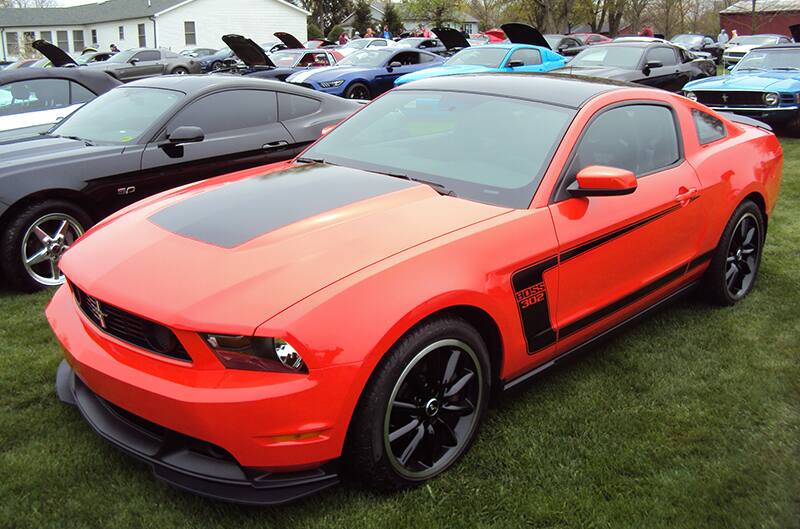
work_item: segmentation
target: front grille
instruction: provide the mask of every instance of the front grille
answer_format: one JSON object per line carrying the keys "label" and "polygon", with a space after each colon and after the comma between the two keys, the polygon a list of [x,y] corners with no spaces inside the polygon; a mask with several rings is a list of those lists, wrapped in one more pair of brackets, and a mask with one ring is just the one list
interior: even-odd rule
{"label": "front grille", "polygon": [[192,362],[191,358],[181,343],[170,329],[162,325],[135,315],[96,299],[90,296],[78,288],[74,284],[70,283],[76,302],[86,317],[92,321],[99,329],[116,338],[151,352],[176,359]]}
{"label": "front grille", "polygon": [[712,106],[721,106],[732,107],[736,106],[753,107],[763,107],[768,108],[763,101],[763,92],[741,91],[697,91],[695,93],[700,103]]}

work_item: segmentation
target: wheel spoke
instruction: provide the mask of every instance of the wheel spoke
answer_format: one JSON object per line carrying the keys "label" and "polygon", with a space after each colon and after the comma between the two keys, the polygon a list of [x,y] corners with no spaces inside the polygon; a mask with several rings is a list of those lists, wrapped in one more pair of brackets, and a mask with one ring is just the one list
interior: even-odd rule
{"label": "wheel spoke", "polygon": [[425,428],[423,424],[419,424],[415,434],[401,455],[398,459],[402,465],[406,465],[409,459],[419,446],[419,445],[425,434]]}
{"label": "wheel spoke", "polygon": [[473,372],[470,371],[465,375],[459,379],[448,389],[444,395],[445,398],[450,398],[454,396],[459,393],[474,376]]}
{"label": "wheel spoke", "polygon": [[445,438],[443,442],[445,446],[452,447],[457,446],[459,442],[458,438],[455,432],[449,424],[444,420],[437,417],[436,426],[437,431],[442,432]]}
{"label": "wheel spoke", "polygon": [[751,243],[754,237],[756,232],[756,228],[755,227],[751,227],[747,232],[744,239],[742,243],[742,246],[749,246]]}
{"label": "wheel spoke", "polygon": [[466,399],[460,404],[454,404],[446,403],[441,407],[441,411],[454,414],[460,416],[464,416],[469,415],[474,412],[474,405],[468,400],[470,399]]}
{"label": "wheel spoke", "polygon": [[32,256],[26,259],[26,263],[29,267],[40,263],[48,259],[47,248],[44,248]]}
{"label": "wheel spoke", "polygon": [[441,382],[444,387],[450,384],[454,374],[461,354],[458,349],[454,349],[449,356]]}
{"label": "wheel spoke", "polygon": [[63,220],[59,226],[56,232],[52,238],[56,238],[62,235],[64,235],[64,233],[69,224],[67,220]]}
{"label": "wheel spoke", "polygon": [[51,259],[50,261],[51,277],[53,279],[58,279],[60,276],[60,272],[58,268],[57,263],[55,260]]}
{"label": "wheel spoke", "polygon": [[37,226],[36,226],[32,229],[32,233],[34,233],[39,240],[43,243],[46,243],[50,238],[38,224]]}
{"label": "wheel spoke", "polygon": [[416,405],[411,403],[400,401],[394,400],[396,401],[392,402],[392,407],[397,409],[408,410],[417,410],[418,408]]}
{"label": "wheel spoke", "polygon": [[735,280],[739,273],[739,267],[735,264],[731,264],[726,273],[726,283],[729,289],[732,289],[733,284]]}
{"label": "wheel spoke", "polygon": [[412,431],[416,428],[421,424],[418,419],[414,419],[404,426],[394,431],[389,434],[389,439],[390,443],[396,441],[396,440]]}

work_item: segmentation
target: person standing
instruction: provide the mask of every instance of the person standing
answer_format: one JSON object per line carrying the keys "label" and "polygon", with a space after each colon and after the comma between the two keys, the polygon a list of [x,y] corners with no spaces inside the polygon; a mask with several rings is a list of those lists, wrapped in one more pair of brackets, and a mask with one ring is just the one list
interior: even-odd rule
{"label": "person standing", "polygon": [[735,39],[738,38],[738,33],[736,29],[733,29],[731,33],[731,39]]}
{"label": "person standing", "polygon": [[726,28],[722,28],[717,38],[717,43],[721,45],[723,45],[728,42],[729,38],[729,37],[725,29]]}
{"label": "person standing", "polygon": [[388,39],[386,40],[391,40],[392,36],[391,32],[389,30],[388,25],[384,25],[382,34],[383,38]]}
{"label": "person standing", "polygon": [[422,36],[425,38],[430,38],[431,36],[430,30],[428,29],[426,25],[423,25],[422,30]]}
{"label": "person standing", "polygon": [[364,37],[367,38],[373,38],[376,36],[372,27],[368,27],[365,33]]}
{"label": "person standing", "polygon": [[112,43],[110,46],[110,49],[111,53],[118,53],[119,51],[119,50],[116,45]]}
{"label": "person standing", "polygon": [[638,36],[640,36],[652,38],[654,37],[654,33],[651,25],[650,24],[646,24],[642,29]]}
{"label": "person standing", "polygon": [[338,39],[338,44],[341,45],[347,44],[347,43],[349,40],[346,33],[342,31]]}

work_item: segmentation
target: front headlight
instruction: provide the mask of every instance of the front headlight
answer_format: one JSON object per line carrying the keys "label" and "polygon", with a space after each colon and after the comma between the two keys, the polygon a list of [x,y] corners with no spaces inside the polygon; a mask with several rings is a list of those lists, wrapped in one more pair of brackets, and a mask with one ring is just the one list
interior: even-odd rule
{"label": "front headlight", "polygon": [[235,369],[295,373],[307,373],[308,369],[299,353],[285,340],[265,337],[255,337],[236,335],[208,334],[201,335],[214,353],[226,368]]}
{"label": "front headlight", "polygon": [[332,88],[337,87],[344,83],[344,79],[341,79],[332,81],[325,82],[321,82],[320,85],[323,88]]}
{"label": "front headlight", "polygon": [[697,95],[693,92],[689,91],[690,92],[686,92],[685,97],[686,97],[691,100],[696,101],[698,101]]}
{"label": "front headlight", "polygon": [[780,98],[779,94],[775,93],[766,93],[763,97],[764,103],[769,106],[775,106],[779,104]]}

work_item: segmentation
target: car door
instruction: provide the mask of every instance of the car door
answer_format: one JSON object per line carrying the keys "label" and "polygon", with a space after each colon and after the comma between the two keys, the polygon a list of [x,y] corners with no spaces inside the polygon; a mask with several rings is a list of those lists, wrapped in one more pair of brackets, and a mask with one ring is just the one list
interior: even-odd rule
{"label": "car door", "polygon": [[[163,189],[250,167],[281,161],[293,157],[295,140],[278,120],[276,93],[270,90],[239,89],[222,91],[203,96],[194,100],[177,112],[168,122],[162,131],[145,147],[142,159],[143,179],[151,186]],[[168,142],[168,136],[180,126],[200,127],[206,135],[201,142],[173,145]]]}
{"label": "car door", "polygon": [[[673,108],[665,103],[653,101],[646,103],[614,105],[601,110],[589,121],[565,166],[561,181],[552,196],[550,208],[560,248],[559,283],[556,318],[561,350],[569,349],[595,332],[616,322],[615,314],[632,304],[683,276],[691,260],[696,257],[700,243],[698,226],[702,225],[704,214],[698,200],[701,186],[694,169],[683,157],[681,133]],[[638,187],[633,193],[622,196],[574,197],[566,190],[581,169],[595,165],[615,167],[630,170],[636,174]]]}
{"label": "car door", "polygon": [[126,65],[119,70],[119,78],[123,81],[130,81],[156,75],[163,73],[163,63],[161,53],[157,50],[144,50],[135,54]]}
{"label": "car door", "polygon": [[419,51],[413,50],[394,53],[388,60],[385,65],[383,71],[379,71],[375,77],[374,84],[373,96],[380,94],[392,88],[394,84],[394,80],[401,76],[418,70],[424,68],[426,63],[431,63],[434,59],[429,55],[420,53]]}
{"label": "car door", "polygon": [[506,59],[503,68],[508,71],[522,72],[529,71],[540,71],[542,63],[541,53],[537,49],[531,48],[521,48],[512,52]]}
{"label": "car door", "polygon": [[[685,83],[680,83],[680,67],[676,50],[667,46],[657,46],[646,50],[643,66],[643,75],[637,82],[650,86],[670,91],[677,91],[681,89]],[[660,63],[661,66],[649,68],[646,65],[650,63]]]}

